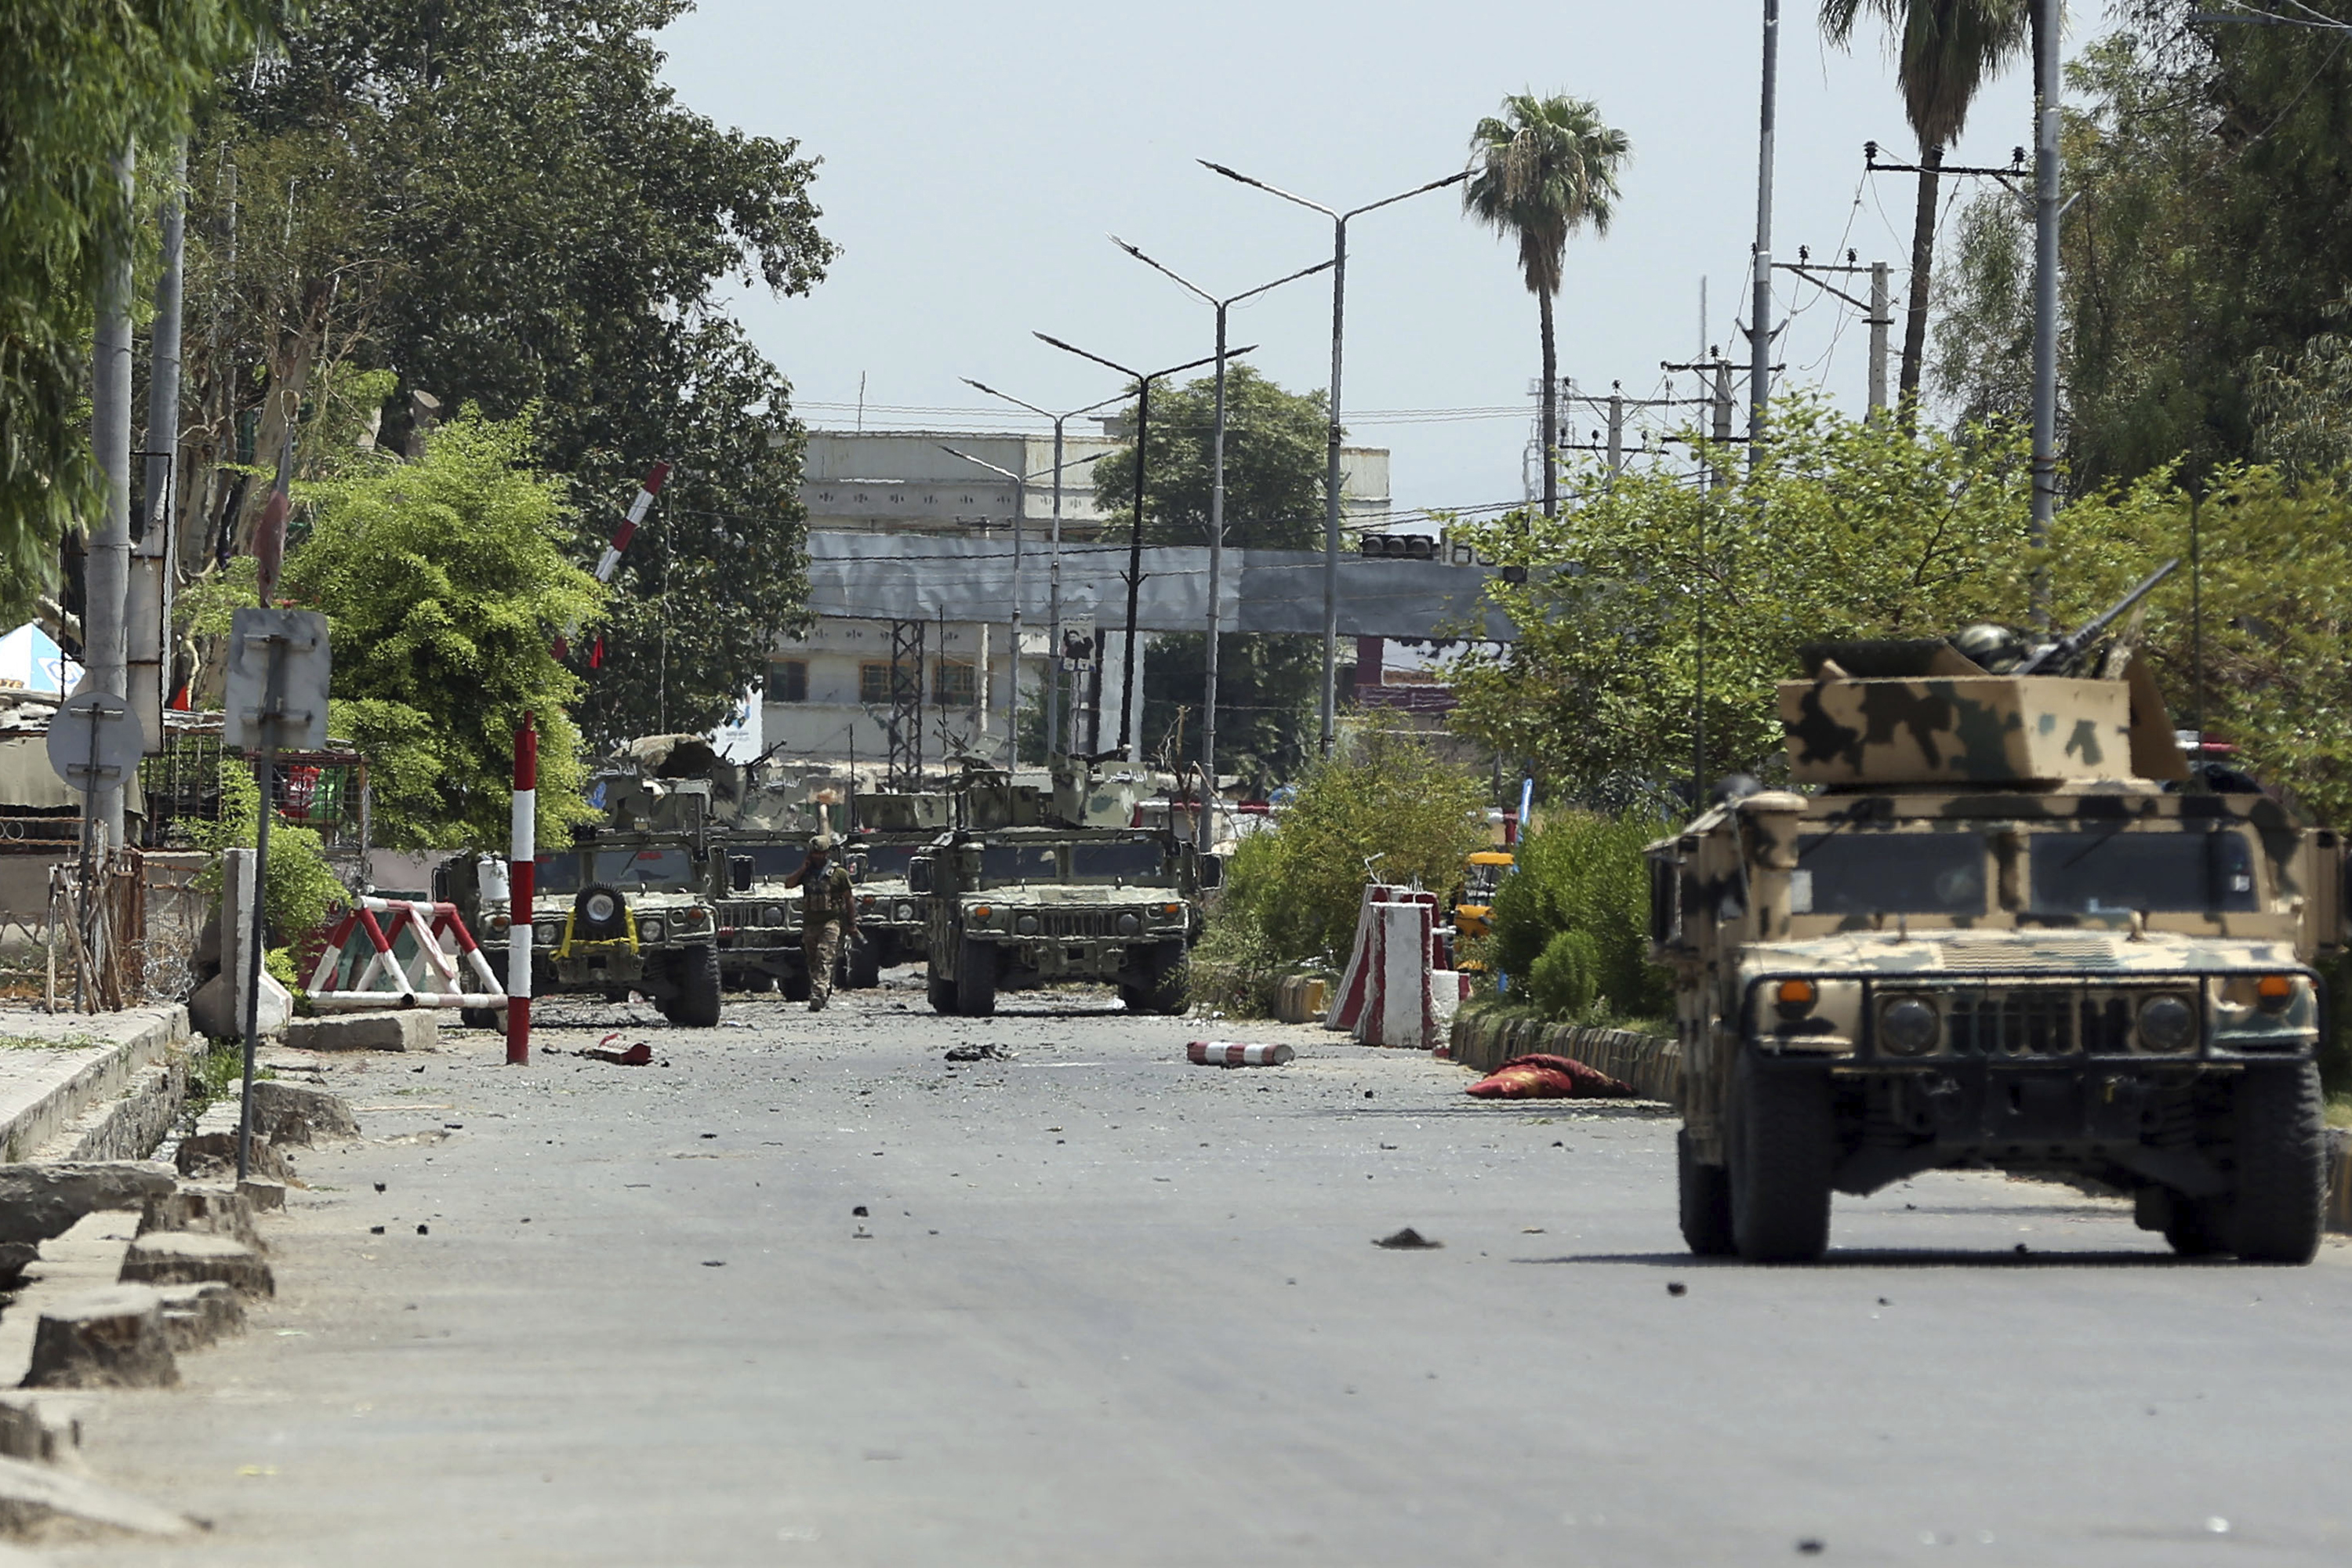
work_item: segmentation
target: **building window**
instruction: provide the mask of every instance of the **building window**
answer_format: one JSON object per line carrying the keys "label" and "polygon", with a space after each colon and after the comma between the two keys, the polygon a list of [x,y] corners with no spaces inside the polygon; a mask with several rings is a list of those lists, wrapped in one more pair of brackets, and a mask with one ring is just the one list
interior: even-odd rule
{"label": "building window", "polygon": [[971,662],[940,659],[935,662],[932,700],[935,704],[945,706],[971,706],[975,700],[976,689],[975,668]]}
{"label": "building window", "polygon": [[887,662],[865,662],[860,665],[859,679],[859,700],[868,707],[888,706],[892,700],[891,665]]}
{"label": "building window", "polygon": [[775,659],[769,662],[765,688],[765,700],[769,702],[805,702],[808,699],[808,666],[805,660]]}

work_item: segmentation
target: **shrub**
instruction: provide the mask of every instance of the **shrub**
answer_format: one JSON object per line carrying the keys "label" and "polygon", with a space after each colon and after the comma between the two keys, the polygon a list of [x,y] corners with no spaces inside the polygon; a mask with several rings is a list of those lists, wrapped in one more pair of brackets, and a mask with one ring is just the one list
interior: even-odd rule
{"label": "shrub", "polygon": [[1360,735],[1339,753],[1311,767],[1276,828],[1244,839],[1228,869],[1223,903],[1235,916],[1249,919],[1282,960],[1327,961],[1343,959],[1353,939],[1370,859],[1381,882],[1444,889],[1459,879],[1465,856],[1484,842],[1485,784],[1469,771],[1444,761],[1414,737]]}
{"label": "shrub", "polygon": [[1598,1005],[1619,1017],[1654,1017],[1667,1009],[1672,993],[1668,974],[1647,960],[1647,880],[1642,848],[1666,829],[1658,822],[1633,816],[1612,818],[1579,811],[1555,816],[1517,847],[1515,871],[1504,879],[1496,897],[1489,962],[1529,988],[1530,999],[1552,1017],[1578,1017]]}
{"label": "shrub", "polygon": [[[281,819],[273,822],[264,900],[268,931],[279,944],[295,944],[325,923],[331,911],[349,903],[351,897],[325,858],[321,838],[316,830],[288,824]],[[260,807],[260,788],[245,763],[224,758],[219,767],[221,810],[216,822],[197,824],[192,833],[198,847],[212,853],[212,859],[198,879],[198,887],[217,900],[223,889],[223,849],[256,846]]]}

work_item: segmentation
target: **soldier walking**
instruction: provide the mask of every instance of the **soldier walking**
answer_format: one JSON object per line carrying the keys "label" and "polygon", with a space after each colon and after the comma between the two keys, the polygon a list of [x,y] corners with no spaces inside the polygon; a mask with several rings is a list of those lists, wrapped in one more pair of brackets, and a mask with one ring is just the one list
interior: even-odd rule
{"label": "soldier walking", "polygon": [[836,964],[845,943],[856,935],[856,920],[853,880],[846,868],[832,858],[836,842],[830,832],[821,831],[811,837],[803,866],[785,879],[785,886],[803,889],[802,918],[804,957],[809,981],[809,1011],[824,1010],[832,993]]}

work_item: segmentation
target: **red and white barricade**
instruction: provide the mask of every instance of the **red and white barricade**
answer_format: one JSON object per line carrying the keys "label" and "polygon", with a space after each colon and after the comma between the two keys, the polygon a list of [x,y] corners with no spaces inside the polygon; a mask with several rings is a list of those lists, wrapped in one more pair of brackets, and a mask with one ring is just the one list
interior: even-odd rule
{"label": "red and white barricade", "polygon": [[1193,1064],[1226,1067],[1281,1066],[1292,1060],[1295,1053],[1289,1045],[1213,1041],[1192,1041],[1187,1045],[1187,1058]]}
{"label": "red and white barricade", "polygon": [[1324,1026],[1350,1032],[1366,1044],[1419,1049],[1428,1048],[1438,1042],[1465,993],[1465,978],[1450,967],[1450,931],[1438,921],[1437,895],[1424,890],[1372,884],[1365,888],[1355,943]]}
{"label": "red and white barricade", "polygon": [[503,987],[453,904],[363,897],[336,927],[310,979],[308,989],[311,1005],[325,1012],[432,1006],[490,1009],[505,1007],[507,998]]}

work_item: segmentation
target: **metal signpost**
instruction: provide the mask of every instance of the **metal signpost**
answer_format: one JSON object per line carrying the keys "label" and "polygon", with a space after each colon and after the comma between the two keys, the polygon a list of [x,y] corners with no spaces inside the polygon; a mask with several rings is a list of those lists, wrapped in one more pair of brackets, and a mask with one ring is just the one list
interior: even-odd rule
{"label": "metal signpost", "polygon": [[281,750],[318,750],[326,744],[331,661],[326,617],[313,612],[244,607],[235,612],[226,679],[225,743],[261,755],[261,776],[247,969],[244,976],[243,1063],[236,1173],[241,1182],[250,1173],[251,1099],[257,1039],[259,979],[263,966],[268,854],[274,800],[277,753]]}
{"label": "metal signpost", "polygon": [[100,858],[96,816],[96,800],[106,787],[120,789],[134,770],[146,747],[141,724],[126,699],[92,689],[75,696],[60,707],[51,721],[47,745],[50,765],[61,779],[84,795],[77,929],[79,932],[82,961],[77,965],[76,1010],[89,1011],[92,981],[90,955],[96,952],[97,932],[90,923],[97,900],[92,894]]}

